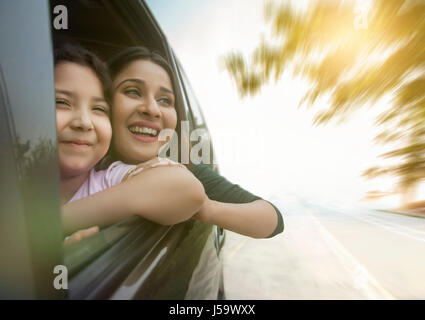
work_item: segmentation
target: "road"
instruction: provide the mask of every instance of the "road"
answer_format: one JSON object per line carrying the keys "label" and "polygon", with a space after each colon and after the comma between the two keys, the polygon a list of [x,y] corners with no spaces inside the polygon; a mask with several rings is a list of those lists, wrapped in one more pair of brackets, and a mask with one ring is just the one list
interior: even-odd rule
{"label": "road", "polygon": [[421,218],[388,213],[364,208],[345,208],[316,204],[294,198],[273,200],[284,214],[285,232],[271,239],[254,239],[227,231],[226,242],[222,252],[226,299],[425,299],[425,219]]}

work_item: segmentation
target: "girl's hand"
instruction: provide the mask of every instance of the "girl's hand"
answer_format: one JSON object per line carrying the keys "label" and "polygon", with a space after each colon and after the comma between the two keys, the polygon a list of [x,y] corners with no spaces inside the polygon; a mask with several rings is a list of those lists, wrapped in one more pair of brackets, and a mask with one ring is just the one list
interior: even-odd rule
{"label": "girl's hand", "polygon": [[65,238],[64,243],[64,245],[69,245],[77,242],[80,241],[85,238],[89,237],[98,232],[99,232],[99,227],[97,226],[92,227],[87,229],[80,230],[74,233],[70,236]]}
{"label": "girl's hand", "polygon": [[146,170],[157,167],[164,166],[179,166],[185,168],[187,168],[185,166],[181,164],[168,159],[169,158],[162,158],[156,157],[154,158],[149,160],[145,162],[139,164],[134,168],[129,171],[125,176],[122,181],[125,181],[139,174],[141,171]]}

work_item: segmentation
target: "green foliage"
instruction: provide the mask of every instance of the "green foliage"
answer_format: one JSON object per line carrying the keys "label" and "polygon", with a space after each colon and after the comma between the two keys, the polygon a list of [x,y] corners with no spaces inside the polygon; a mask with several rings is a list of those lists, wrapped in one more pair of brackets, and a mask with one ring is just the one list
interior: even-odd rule
{"label": "green foliage", "polygon": [[390,94],[394,99],[385,112],[377,118],[376,124],[382,126],[384,130],[374,140],[379,143],[399,143],[402,147],[387,153],[383,157],[399,159],[399,164],[391,167],[373,168],[364,172],[364,176],[372,178],[384,174],[399,176],[401,189],[410,187],[424,178],[425,168],[425,1],[385,0],[374,0],[367,15],[366,28],[355,27],[360,13],[356,10],[354,1],[312,1],[306,12],[298,12],[289,5],[278,5],[270,1],[265,7],[265,18],[270,27],[272,39],[268,40],[262,39],[249,60],[238,52],[233,52],[224,57],[227,70],[237,85],[238,91],[241,97],[258,94],[263,86],[271,79],[278,80],[289,64],[295,65],[295,74],[307,78],[312,84],[303,100],[309,106],[314,106],[315,101],[323,95],[330,95],[330,103],[328,108],[317,113],[314,118],[314,124],[325,124],[332,120],[344,119],[353,112],[368,105],[373,105],[381,98]]}

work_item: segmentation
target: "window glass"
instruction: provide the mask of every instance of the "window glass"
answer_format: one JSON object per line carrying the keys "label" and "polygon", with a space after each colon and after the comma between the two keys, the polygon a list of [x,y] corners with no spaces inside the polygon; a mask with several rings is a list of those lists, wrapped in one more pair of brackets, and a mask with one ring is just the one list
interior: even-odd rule
{"label": "window glass", "polygon": [[181,73],[185,88],[186,93],[189,100],[190,108],[192,116],[194,122],[196,127],[205,127],[205,123],[204,118],[197,99],[195,95],[188,79],[183,69],[179,63],[180,73],[181,71]]}

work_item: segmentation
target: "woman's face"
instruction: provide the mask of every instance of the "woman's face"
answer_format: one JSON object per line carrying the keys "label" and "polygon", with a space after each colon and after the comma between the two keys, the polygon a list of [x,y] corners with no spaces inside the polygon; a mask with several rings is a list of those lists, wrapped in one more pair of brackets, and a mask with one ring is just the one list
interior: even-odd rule
{"label": "woman's face", "polygon": [[58,142],[58,148],[60,167],[62,177],[73,177],[79,175],[85,174],[93,168],[104,156],[107,152],[110,144],[112,133],[111,123],[109,117],[110,112],[109,107],[104,98],[103,89],[102,85],[96,74],[90,68],[71,62],[60,62],[55,67],[55,88],[56,110],[56,118]]}
{"label": "woman's face", "polygon": [[113,126],[113,147],[124,162],[131,163],[137,163],[146,161],[158,155],[160,148],[166,141],[158,141],[159,132],[163,129],[175,129],[177,122],[177,116],[175,108],[175,99],[170,78],[165,70],[157,64],[148,60],[135,60],[128,64],[115,78],[113,84],[114,91],[113,96],[112,120]]}

